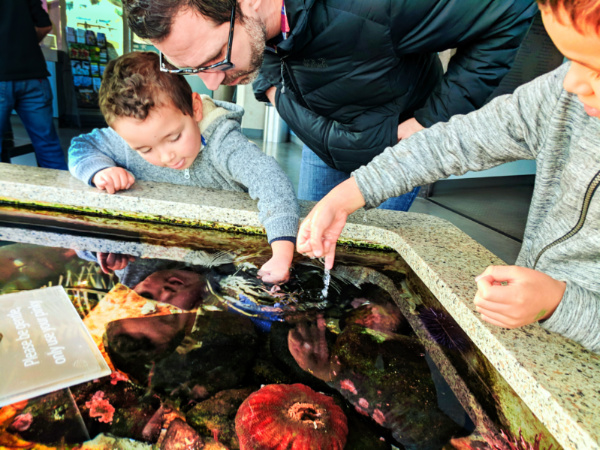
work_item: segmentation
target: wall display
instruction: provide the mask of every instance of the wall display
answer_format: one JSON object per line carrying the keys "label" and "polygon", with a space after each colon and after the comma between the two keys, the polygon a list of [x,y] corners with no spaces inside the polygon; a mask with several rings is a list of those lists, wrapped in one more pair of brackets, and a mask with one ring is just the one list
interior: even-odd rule
{"label": "wall display", "polygon": [[[71,63],[71,68],[78,106],[84,108],[97,108],[98,104],[98,93],[101,83],[101,78],[108,61],[108,55],[106,47],[106,37],[102,32],[97,35],[94,31],[79,29],[75,30],[70,27],[66,27],[67,38]],[[79,35],[85,36],[85,43],[80,43]]]}

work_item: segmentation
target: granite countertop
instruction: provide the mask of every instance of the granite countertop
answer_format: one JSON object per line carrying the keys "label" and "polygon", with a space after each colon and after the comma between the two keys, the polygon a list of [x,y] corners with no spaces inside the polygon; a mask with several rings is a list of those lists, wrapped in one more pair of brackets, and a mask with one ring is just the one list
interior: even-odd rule
{"label": "granite countertop", "polygon": [[[577,449],[600,449],[600,396],[600,356],[586,350],[578,344],[541,328],[536,324],[514,330],[504,330],[483,322],[475,311],[472,300],[476,292],[475,277],[491,264],[504,264],[501,260],[447,221],[429,215],[373,210],[367,212],[360,210],[350,217],[341,238],[357,241],[366,241],[395,249],[402,256],[500,373],[563,447]],[[255,203],[246,195],[232,192],[185,187],[177,187],[177,196],[173,197],[173,185],[137,181],[131,190],[111,195],[85,185],[65,172],[0,163],[0,201],[17,201],[21,203],[82,208],[86,211],[107,212],[114,215],[172,220],[188,223],[217,223],[226,228],[233,226],[261,230]],[[302,215],[308,214],[312,203],[301,203]]]}

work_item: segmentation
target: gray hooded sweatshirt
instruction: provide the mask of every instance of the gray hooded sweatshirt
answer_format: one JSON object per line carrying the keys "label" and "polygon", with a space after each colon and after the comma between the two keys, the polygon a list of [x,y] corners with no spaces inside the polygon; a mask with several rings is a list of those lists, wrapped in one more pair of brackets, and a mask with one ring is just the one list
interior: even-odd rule
{"label": "gray hooded sweatshirt", "polygon": [[276,161],[262,152],[241,133],[241,121],[244,111],[240,106],[228,102],[214,101],[207,96],[202,96],[203,108],[203,118],[199,125],[205,144],[189,169],[179,170],[156,166],[146,161],[135,151],[111,128],[94,129],[91,133],[74,138],[69,149],[69,169],[72,175],[91,186],[94,175],[102,169],[119,166],[131,172],[137,180],[143,180],[244,192],[248,192],[251,198],[258,199],[259,219],[266,229],[268,241],[285,239],[294,241],[297,232],[299,213],[298,203],[290,181]]}
{"label": "gray hooded sweatshirt", "polygon": [[595,191],[600,181],[600,119],[586,114],[578,97],[563,90],[562,84],[569,67],[568,63],[520,88],[514,94],[500,97],[478,111],[465,116],[456,116],[447,123],[437,124],[390,148],[353,174],[368,207],[374,207],[389,197],[398,196],[420,186],[454,174],[459,175],[469,171],[479,171],[507,162],[524,159],[537,160],[537,174],[523,242],[516,264],[538,270],[567,283],[566,293],[552,317],[540,324],[545,328],[575,340],[596,353],[600,353],[600,194]]}

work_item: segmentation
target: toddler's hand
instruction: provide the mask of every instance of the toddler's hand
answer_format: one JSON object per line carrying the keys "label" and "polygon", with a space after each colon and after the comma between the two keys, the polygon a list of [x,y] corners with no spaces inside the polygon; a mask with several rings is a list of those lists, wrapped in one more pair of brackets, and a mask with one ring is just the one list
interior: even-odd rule
{"label": "toddler's hand", "polygon": [[112,194],[118,191],[128,189],[132,186],[135,180],[133,175],[125,169],[118,167],[111,167],[100,171],[95,174],[92,181],[98,189],[105,190],[110,194]]}
{"label": "toddler's hand", "polygon": [[258,272],[258,276],[266,283],[277,284],[285,283],[289,280],[290,272],[290,263],[283,261],[278,257],[274,255],[273,257],[262,266]]}
{"label": "toddler's hand", "polygon": [[117,270],[121,270],[125,268],[129,263],[135,260],[135,256],[121,254],[109,253],[98,252],[97,255],[99,264],[101,268],[104,273],[109,274]]}
{"label": "toddler's hand", "polygon": [[556,309],[563,297],[566,287],[566,283],[555,279],[541,272],[532,269],[516,266],[491,266],[475,279],[479,288],[474,299],[477,310],[485,321],[506,328],[517,328],[540,320],[549,318]]}

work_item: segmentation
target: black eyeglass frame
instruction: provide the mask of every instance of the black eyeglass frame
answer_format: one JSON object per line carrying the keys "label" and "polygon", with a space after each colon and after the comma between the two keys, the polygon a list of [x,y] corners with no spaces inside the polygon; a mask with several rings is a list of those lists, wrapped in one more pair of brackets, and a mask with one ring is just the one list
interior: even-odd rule
{"label": "black eyeglass frame", "polygon": [[207,66],[194,68],[192,67],[171,69],[166,67],[163,61],[163,53],[159,51],[159,63],[160,71],[175,74],[195,74],[212,70],[217,69],[220,71],[225,71],[235,67],[235,66],[231,61],[231,53],[234,30],[236,7],[237,9],[237,2],[235,2],[233,6],[231,15],[226,57],[221,61]]}

